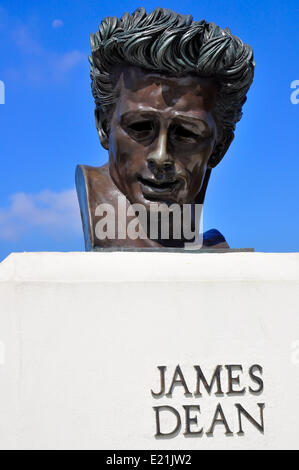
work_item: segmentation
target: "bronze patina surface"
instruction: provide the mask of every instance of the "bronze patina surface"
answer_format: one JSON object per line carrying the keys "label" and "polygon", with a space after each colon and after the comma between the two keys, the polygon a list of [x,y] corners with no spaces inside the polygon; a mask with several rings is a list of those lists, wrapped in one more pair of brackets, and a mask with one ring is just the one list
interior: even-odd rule
{"label": "bronze patina surface", "polygon": [[[95,228],[99,218],[98,205],[109,204],[114,207],[117,219],[119,210],[118,201],[122,197],[127,211],[132,205],[141,204],[149,214],[152,206],[158,203],[196,206],[203,203],[212,169],[218,164],[227,151],[234,137],[235,126],[242,116],[242,107],[253,78],[254,65],[252,49],[228,30],[204,21],[193,21],[192,17],[159,8],[148,15],[142,7],[130,15],[125,13],[121,19],[109,17],[103,20],[97,33],[91,36],[92,54],[90,58],[91,67],[92,89],[96,105],[95,115],[97,128],[101,144],[109,152],[109,162],[102,167],[78,166],[76,172],[76,183],[87,250],[112,247],[184,247],[186,241],[183,236],[179,239],[164,240],[147,232],[144,238],[131,239],[127,236],[98,240]],[[204,247],[224,248],[228,246],[223,236],[215,229],[204,234]],[[138,215],[135,209],[128,218],[127,223]]]}

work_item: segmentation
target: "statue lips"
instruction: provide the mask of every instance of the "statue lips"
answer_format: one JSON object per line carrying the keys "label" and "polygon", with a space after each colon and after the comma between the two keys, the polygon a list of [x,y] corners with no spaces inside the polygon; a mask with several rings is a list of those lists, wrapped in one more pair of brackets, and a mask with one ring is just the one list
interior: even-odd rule
{"label": "statue lips", "polygon": [[141,177],[137,177],[141,187],[141,190],[145,197],[149,196],[157,199],[164,195],[168,197],[172,195],[176,192],[180,185],[180,181],[176,179],[167,179],[159,180],[152,178],[149,179]]}

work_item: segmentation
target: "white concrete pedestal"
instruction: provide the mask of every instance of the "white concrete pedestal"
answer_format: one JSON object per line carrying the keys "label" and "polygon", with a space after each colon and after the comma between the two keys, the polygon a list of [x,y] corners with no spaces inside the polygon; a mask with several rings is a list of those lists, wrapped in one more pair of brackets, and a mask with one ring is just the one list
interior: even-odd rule
{"label": "white concrete pedestal", "polygon": [[[11,254],[0,266],[0,448],[5,449],[197,449],[268,449],[299,448],[299,254],[226,253],[222,254],[132,253],[43,253]],[[182,422],[176,436],[156,438],[155,406],[170,406],[178,411]],[[194,396],[196,385],[196,365],[200,367],[209,381],[217,365],[222,365],[221,378],[222,396],[215,396],[215,383],[210,396],[201,383],[202,397]],[[186,396],[182,381],[173,387],[172,397],[153,398],[151,391],[159,392],[159,366],[166,366],[166,392],[170,388],[176,365],[179,365],[191,396]],[[261,422],[259,404],[263,404],[264,432],[243,416],[242,421],[244,435],[239,435],[238,409],[235,404],[240,404],[256,421]],[[161,432],[170,432],[177,424],[175,413],[160,410]],[[228,394],[228,365],[242,365],[243,372],[235,368],[233,374],[241,383],[234,382],[234,390],[246,389],[244,394]],[[219,403],[232,433],[228,435],[223,423],[215,424],[212,436],[207,434]],[[259,394],[251,393],[249,388],[259,389],[258,381],[253,381],[248,372],[252,365],[260,365],[264,387]],[[189,411],[194,420],[189,427],[193,433],[203,428],[202,435],[186,436],[185,407],[191,406]]]}

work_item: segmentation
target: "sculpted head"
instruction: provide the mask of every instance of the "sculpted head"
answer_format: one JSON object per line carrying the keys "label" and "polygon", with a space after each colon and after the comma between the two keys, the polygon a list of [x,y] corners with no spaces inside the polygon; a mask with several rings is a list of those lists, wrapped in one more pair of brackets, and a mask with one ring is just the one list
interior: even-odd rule
{"label": "sculpted head", "polygon": [[193,21],[191,16],[184,16],[165,9],[158,8],[148,15],[141,7],[131,15],[125,13],[120,20],[115,17],[108,17],[103,20],[97,33],[91,36],[92,54],[90,58],[91,68],[92,90],[96,105],[95,115],[99,136],[103,147],[109,151],[109,168],[110,174],[117,187],[125,194],[131,203],[141,203],[148,206],[154,201],[185,203],[201,202],[211,169],[221,161],[233,139],[235,127],[242,115],[242,107],[253,78],[254,65],[252,49],[228,30],[204,21]]}

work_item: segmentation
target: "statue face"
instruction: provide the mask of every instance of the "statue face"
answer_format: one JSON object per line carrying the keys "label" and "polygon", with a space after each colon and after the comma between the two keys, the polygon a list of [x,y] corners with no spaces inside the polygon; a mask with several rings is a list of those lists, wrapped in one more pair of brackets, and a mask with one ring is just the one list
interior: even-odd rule
{"label": "statue face", "polygon": [[120,94],[110,122],[109,151],[110,174],[117,186],[127,197],[131,203],[140,203],[149,208],[153,202],[180,203],[192,203],[201,188],[217,136],[216,123],[213,116],[217,87],[211,80],[190,75],[178,78],[147,72],[137,68],[129,67],[120,74],[118,85]]}

